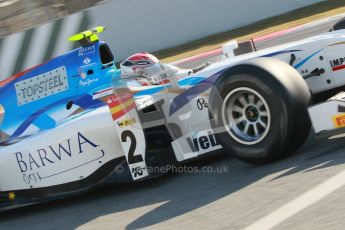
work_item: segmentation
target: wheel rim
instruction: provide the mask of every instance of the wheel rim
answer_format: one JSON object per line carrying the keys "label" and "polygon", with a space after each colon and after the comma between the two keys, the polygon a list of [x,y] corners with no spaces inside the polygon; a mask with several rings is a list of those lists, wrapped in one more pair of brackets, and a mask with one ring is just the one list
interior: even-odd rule
{"label": "wheel rim", "polygon": [[242,88],[237,88],[229,92],[225,98],[222,107],[222,120],[226,130],[230,135],[233,139],[242,144],[247,145],[253,145],[258,143],[262,141],[267,135],[269,131],[271,124],[271,115],[269,107],[265,99],[256,91],[250,88],[244,87],[240,87]]}

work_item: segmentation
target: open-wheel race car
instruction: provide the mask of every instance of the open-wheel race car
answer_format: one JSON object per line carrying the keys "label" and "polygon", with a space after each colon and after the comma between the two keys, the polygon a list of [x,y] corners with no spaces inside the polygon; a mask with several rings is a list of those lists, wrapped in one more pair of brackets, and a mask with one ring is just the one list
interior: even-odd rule
{"label": "open-wheel race car", "polygon": [[[223,46],[224,54],[222,59],[192,70],[183,70],[176,67],[167,67],[155,60],[155,67],[159,67],[159,72],[132,71],[126,72],[126,68],[143,65],[148,68],[151,64],[146,55],[132,57],[122,63],[123,72],[115,66],[114,57],[107,44],[99,40],[97,34],[103,31],[103,26],[70,37],[71,41],[80,41],[81,47],[11,77],[0,83],[0,101],[2,113],[0,143],[0,182],[1,208],[40,201],[89,189],[104,181],[134,181],[143,180],[160,175],[154,168],[181,164],[220,149],[244,161],[252,163],[268,163],[282,158],[296,151],[305,141],[312,127],[316,133],[339,131],[345,126],[345,94],[338,89],[345,85],[345,30],[338,30],[296,42],[237,56],[233,52],[238,46],[234,41]],[[335,90],[339,94],[318,104],[311,104],[314,95]]]}

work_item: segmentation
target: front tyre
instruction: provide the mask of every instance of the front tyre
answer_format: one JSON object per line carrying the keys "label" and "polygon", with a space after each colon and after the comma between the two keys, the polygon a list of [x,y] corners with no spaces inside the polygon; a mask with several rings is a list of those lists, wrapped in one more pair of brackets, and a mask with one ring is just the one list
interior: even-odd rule
{"label": "front tyre", "polygon": [[305,82],[298,72],[286,63],[274,59],[262,58],[232,67],[226,71],[218,79],[215,84],[215,88],[211,92],[209,104],[213,128],[221,144],[229,153],[242,160],[251,163],[267,163],[280,159],[285,156],[296,151],[304,142],[308,135],[310,130],[310,121],[307,111],[307,107],[310,101],[310,93]]}
{"label": "front tyre", "polygon": [[252,88],[246,87],[240,87],[231,90],[226,96],[222,105],[221,112],[222,124],[233,124],[232,126],[226,125],[225,128],[228,134],[239,143],[246,145],[253,145],[262,141],[267,135],[270,129],[271,123],[271,113],[268,104],[261,94]]}

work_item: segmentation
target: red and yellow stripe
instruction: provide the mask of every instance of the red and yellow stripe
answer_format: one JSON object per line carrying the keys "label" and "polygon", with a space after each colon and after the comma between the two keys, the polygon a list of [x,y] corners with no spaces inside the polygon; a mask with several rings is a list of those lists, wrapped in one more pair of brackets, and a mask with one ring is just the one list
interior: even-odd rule
{"label": "red and yellow stripe", "polygon": [[112,115],[113,120],[117,120],[118,119],[136,107],[136,106],[131,94],[129,92],[128,94],[116,95],[111,95],[108,97],[107,97],[106,101],[109,107],[110,111]]}

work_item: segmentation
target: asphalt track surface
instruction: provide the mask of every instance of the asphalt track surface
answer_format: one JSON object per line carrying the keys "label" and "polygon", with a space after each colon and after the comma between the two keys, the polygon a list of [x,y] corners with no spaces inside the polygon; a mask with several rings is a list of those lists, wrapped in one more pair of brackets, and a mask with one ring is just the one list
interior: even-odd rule
{"label": "asphalt track surface", "polygon": [[[143,183],[126,185],[109,185],[79,196],[4,212],[0,214],[0,229],[136,229],[140,228],[153,229],[331,229],[344,229],[345,223],[345,139],[341,137],[325,137],[321,138],[311,134],[308,140],[296,154],[284,160],[272,164],[261,166],[255,166],[243,163],[222,154],[188,165],[190,168],[184,173],[175,172],[157,179]],[[318,25],[307,31],[295,32],[266,43],[270,44],[284,42],[315,33],[327,31],[329,27]],[[197,167],[198,171],[193,168]]]}

